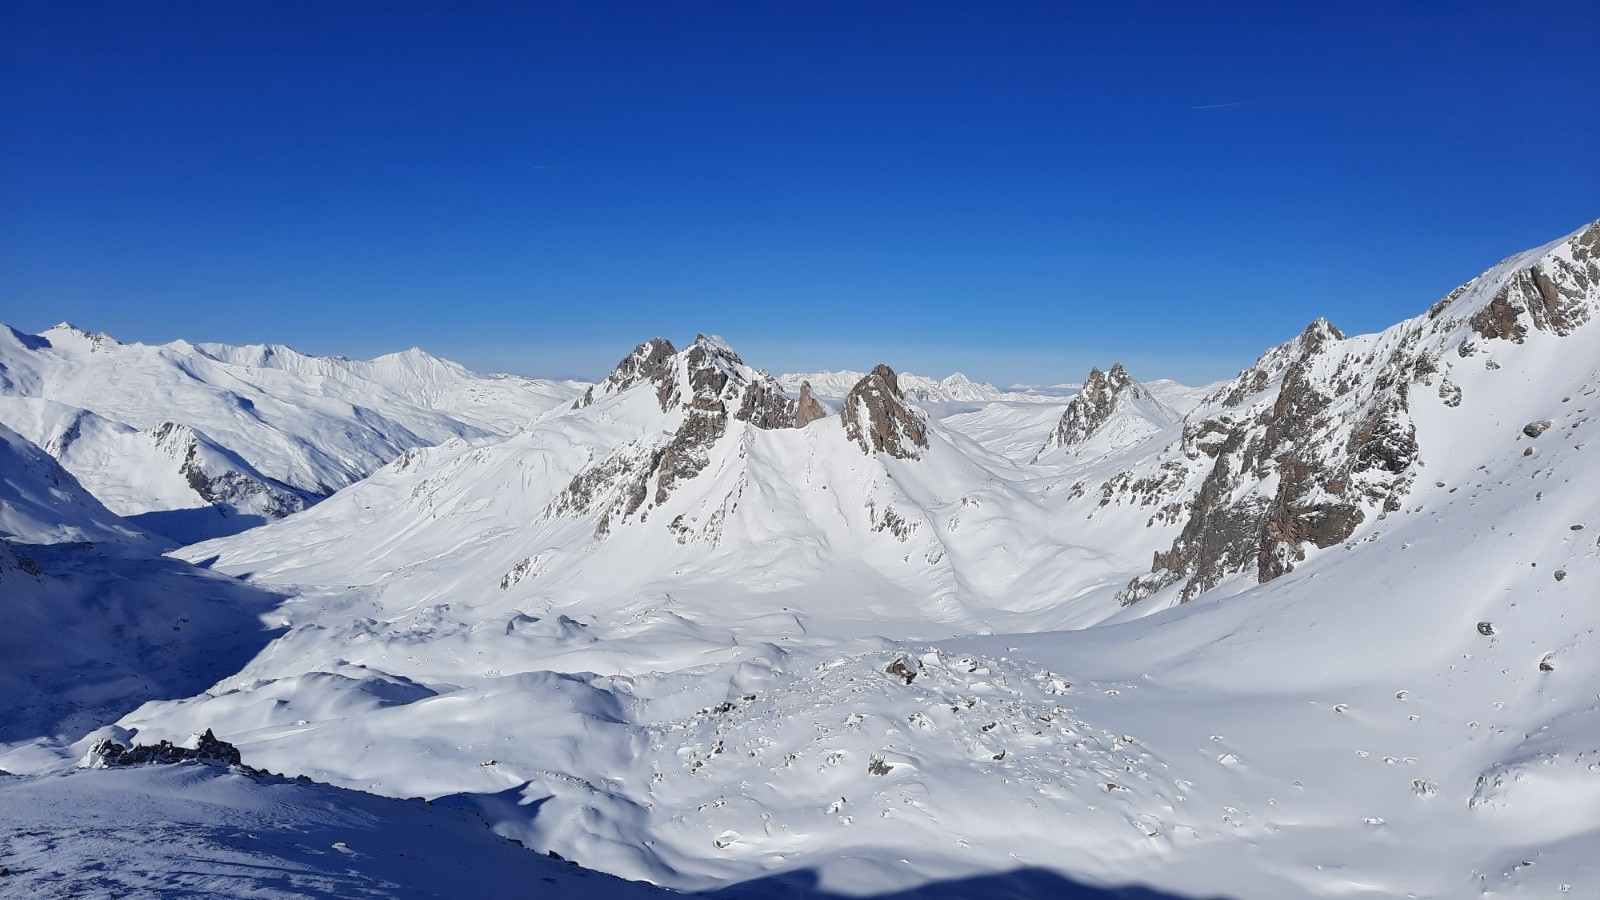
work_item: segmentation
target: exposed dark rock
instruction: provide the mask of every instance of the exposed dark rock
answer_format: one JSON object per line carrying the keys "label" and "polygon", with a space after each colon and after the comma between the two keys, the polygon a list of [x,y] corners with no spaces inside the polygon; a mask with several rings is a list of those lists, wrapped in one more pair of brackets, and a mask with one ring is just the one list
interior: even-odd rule
{"label": "exposed dark rock", "polygon": [[882,452],[897,458],[918,458],[929,445],[925,423],[920,413],[907,406],[900,390],[896,374],[886,365],[880,364],[858,382],[845,397],[840,413],[847,437],[855,441],[866,453]]}
{"label": "exposed dark rock", "polygon": [[36,580],[44,575],[43,570],[36,561],[25,554],[9,541],[0,537],[0,586],[8,580],[10,572],[17,571]]}
{"label": "exposed dark rock", "polygon": [[885,672],[902,679],[908,685],[912,683],[919,673],[916,665],[904,656],[893,661],[886,667]]}
{"label": "exposed dark rock", "polygon": [[1119,361],[1107,373],[1092,367],[1080,392],[1070,400],[1055,430],[1047,441],[1044,448],[1077,446],[1087,440],[1109,420],[1120,402],[1127,396],[1141,396],[1153,400],[1148,393],[1131,378]]}
{"label": "exposed dark rock", "polygon": [[1495,635],[1496,631],[1492,623],[1487,621],[1482,621],[1477,624],[1477,630],[1480,635],[1489,636]]}
{"label": "exposed dark rock", "polygon": [[1552,423],[1549,419],[1527,423],[1522,429],[1522,433],[1531,438],[1538,438],[1547,430],[1551,427]]}
{"label": "exposed dark rock", "polygon": [[1461,388],[1447,378],[1442,379],[1438,390],[1438,394],[1445,406],[1454,408],[1460,406],[1463,396]]}
{"label": "exposed dark rock", "polygon": [[589,406],[599,397],[619,393],[642,382],[655,383],[657,395],[663,411],[668,410],[674,386],[672,359],[676,351],[670,341],[657,337],[638,345],[629,355],[620,361],[604,382],[597,386],[592,386],[572,405],[575,410]]}
{"label": "exposed dark rock", "polygon": [[1523,343],[1530,328],[1565,336],[1590,319],[1590,298],[1600,285],[1600,221],[1576,234],[1568,244],[1571,260],[1552,255],[1514,274],[1485,307],[1470,317],[1470,325],[1483,338]]}
{"label": "exposed dark rock", "polygon": [[[1261,583],[1282,576],[1305,558],[1307,545],[1325,549],[1345,541],[1367,517],[1366,506],[1393,510],[1410,486],[1419,453],[1406,399],[1409,379],[1434,375],[1405,344],[1380,361],[1352,355],[1337,328],[1319,319],[1294,340],[1271,351],[1211,399],[1223,406],[1242,407],[1243,416],[1205,419],[1185,425],[1181,447],[1187,459],[1209,461],[1210,470],[1188,506],[1188,521],[1170,549],[1154,555],[1151,574],[1134,579],[1119,596],[1124,603],[1135,602],[1169,585],[1184,581],[1179,599],[1187,600],[1216,586],[1229,574],[1252,571]],[[1251,486],[1271,484],[1276,475],[1276,489],[1269,495]],[[1276,381],[1270,405],[1258,397]]]}
{"label": "exposed dark rock", "polygon": [[659,505],[666,501],[676,483],[694,478],[709,465],[709,449],[726,433],[728,417],[721,401],[696,396],[682,424],[656,458],[654,469],[656,484],[654,502]]}
{"label": "exposed dark rock", "polygon": [[196,748],[185,748],[163,740],[153,745],[134,745],[128,748],[109,739],[101,740],[91,748],[90,754],[98,759],[100,764],[107,767],[183,763],[190,762],[216,766],[239,767],[253,774],[262,774],[261,771],[243,765],[238,749],[230,743],[216,738],[211,729],[199,737]]}
{"label": "exposed dark rock", "polygon": [[889,774],[894,767],[886,762],[882,756],[874,755],[869,758],[867,770],[869,775],[882,776]]}
{"label": "exposed dark rock", "polygon": [[812,393],[810,383],[806,381],[801,383],[800,396],[795,414],[795,428],[802,428],[814,421],[820,420],[829,414],[820,402],[816,400]]}
{"label": "exposed dark rock", "polygon": [[784,428],[798,427],[797,402],[783,393],[774,382],[766,380],[750,382],[745,388],[739,408],[734,413],[734,419],[748,422],[756,427],[769,430]]}

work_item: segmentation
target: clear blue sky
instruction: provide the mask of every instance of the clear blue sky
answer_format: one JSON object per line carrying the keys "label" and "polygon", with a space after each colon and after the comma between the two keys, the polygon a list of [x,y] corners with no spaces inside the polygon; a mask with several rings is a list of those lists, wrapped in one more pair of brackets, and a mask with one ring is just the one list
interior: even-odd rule
{"label": "clear blue sky", "polygon": [[485,369],[597,377],[643,337],[722,333],[751,363],[775,370],[893,365],[935,375],[958,369],[993,382],[1077,380],[1089,364],[1126,360],[1137,377],[1221,378],[1320,314],[1357,333],[1407,317],[1496,260],[1600,218],[1600,4],[1531,2],[1250,4],[603,2],[523,3],[5,3],[0,6],[0,321],[34,331],[64,319],[129,340],[281,341],[311,352],[362,356],[417,345]]}

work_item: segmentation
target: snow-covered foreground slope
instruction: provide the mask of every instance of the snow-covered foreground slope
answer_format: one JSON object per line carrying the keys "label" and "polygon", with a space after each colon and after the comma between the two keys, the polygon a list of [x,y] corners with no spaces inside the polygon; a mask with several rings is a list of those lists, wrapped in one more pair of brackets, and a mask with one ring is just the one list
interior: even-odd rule
{"label": "snow-covered foreground slope", "polygon": [[510,432],[577,397],[583,385],[499,375],[483,376],[413,349],[367,361],[307,356],[274,344],[240,347],[179,341],[163,345],[128,344],[63,325],[30,336],[0,325],[0,420],[48,451],[114,511],[182,543],[237,531],[300,510],[376,469],[405,450],[450,439]]}
{"label": "snow-covered foreground slope", "polygon": [[318,784],[268,777],[259,779],[200,764],[96,771],[36,779],[0,777],[0,845],[8,872],[0,881],[0,894],[19,897],[221,897],[244,898],[365,897],[443,898],[524,894],[546,897],[622,898],[663,897],[662,891],[595,873],[526,850],[494,835],[472,811],[449,805],[390,799]]}
{"label": "snow-covered foreground slope", "polygon": [[[1419,316],[1378,334],[1348,338],[1320,321],[1199,401],[1115,374],[1036,421],[1057,451],[1030,462],[1005,444],[997,410],[953,428],[961,413],[925,414],[882,366],[825,408],[788,396],[719,341],[646,342],[573,406],[518,433],[414,450],[310,511],[179,554],[288,596],[263,615],[279,635],[237,671],[192,698],[153,698],[118,722],[145,743],[214,729],[255,764],[389,797],[451,797],[471,803],[500,833],[611,873],[690,890],[816,876],[818,890],[857,897],[980,879],[968,896],[994,895],[992,877],[1039,897],[1066,883],[1139,884],[1182,897],[1594,896],[1600,889],[1593,849],[1600,840],[1600,543],[1600,223],[1504,262]],[[68,768],[82,746],[27,757],[30,773]]]}

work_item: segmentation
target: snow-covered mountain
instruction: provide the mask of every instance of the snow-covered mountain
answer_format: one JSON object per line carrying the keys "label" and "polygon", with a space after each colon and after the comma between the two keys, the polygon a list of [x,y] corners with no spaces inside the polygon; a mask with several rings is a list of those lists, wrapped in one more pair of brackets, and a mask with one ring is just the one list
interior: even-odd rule
{"label": "snow-covered mountain", "polygon": [[1150,389],[1134,381],[1121,364],[1117,363],[1106,373],[1094,367],[1087,377],[1081,390],[1069,401],[1057,425],[1033,460],[1059,462],[1072,459],[1097,459],[1146,444],[1153,437],[1171,428],[1181,420],[1181,413],[1157,399]]}
{"label": "snow-covered mountain", "polygon": [[[214,730],[257,765],[375,794],[468,802],[501,834],[611,873],[690,890],[742,885],[869,896],[923,886],[1040,896],[1129,882],[1182,897],[1587,896],[1599,887],[1600,606],[1600,463],[1600,222],[1497,265],[1418,316],[1373,335],[1347,337],[1322,320],[1202,397],[1175,385],[1141,385],[1116,366],[1026,419],[1015,402],[919,402],[887,365],[840,390],[776,380],[705,335],[681,350],[660,338],[640,344],[603,382],[519,431],[415,448],[316,506],[252,530],[178,550],[216,581],[282,596],[228,602],[271,626],[254,651],[201,693],[149,692],[106,733],[147,743]],[[71,767],[84,747],[59,739],[9,745],[0,766],[37,774]],[[1025,453],[1003,435],[1011,426],[1033,441]]]}
{"label": "snow-covered mountain", "polygon": [[[941,380],[904,372],[898,374],[901,392],[910,400],[921,403],[968,402],[1036,399],[1034,394],[1003,390],[991,384],[971,381],[964,373],[956,372]],[[868,373],[846,370],[808,373],[793,373],[777,376],[776,380],[787,392],[797,395],[803,383],[809,383],[813,394],[834,401],[839,400]]]}
{"label": "snow-covered mountain", "polygon": [[53,455],[108,507],[182,543],[236,531],[303,509],[413,447],[509,432],[570,401],[584,385],[500,375],[483,376],[415,349],[366,361],[308,356],[275,344],[240,347],[179,341],[163,345],[126,344],[63,324],[35,336],[0,325],[0,420]]}
{"label": "snow-covered mountain", "polygon": [[746,365],[724,343],[702,336],[681,353],[663,338],[645,342],[571,409],[500,441],[458,442],[412,452],[312,510],[239,537],[197,545],[184,554],[227,570],[302,584],[360,584],[381,608],[471,596],[486,606],[458,615],[560,614],[612,622],[632,616],[638,629],[773,638],[811,634],[838,637],[876,631],[942,636],[1047,609],[1058,625],[1116,611],[1108,597],[1092,614],[1051,602],[1063,585],[1099,584],[1149,557],[1142,548],[1120,558],[1109,533],[1078,549],[1068,537],[1072,525],[1025,485],[1037,476],[916,410],[886,366],[864,375],[831,413],[786,396],[771,377]]}

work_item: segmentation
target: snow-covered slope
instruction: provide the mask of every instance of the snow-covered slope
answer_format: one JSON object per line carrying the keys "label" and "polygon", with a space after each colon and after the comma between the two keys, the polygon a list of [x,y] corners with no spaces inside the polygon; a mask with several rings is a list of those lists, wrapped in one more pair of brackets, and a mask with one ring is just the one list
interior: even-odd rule
{"label": "snow-covered slope", "polygon": [[0,831],[5,832],[5,873],[0,892],[17,897],[241,897],[264,898],[349,897],[439,898],[506,895],[520,888],[544,897],[596,899],[662,897],[654,888],[607,877],[521,848],[493,834],[472,809],[456,805],[390,799],[303,781],[248,775],[202,764],[91,771],[46,778],[0,777]]}
{"label": "snow-covered slope", "polygon": [[50,452],[108,507],[182,543],[235,531],[297,511],[365,475],[411,447],[510,431],[571,400],[583,385],[506,376],[483,376],[416,350],[360,361],[302,355],[286,347],[175,343],[156,346],[128,344],[63,325],[33,336],[0,325],[0,420]]}
{"label": "snow-covered slope", "polygon": [[39,447],[5,426],[0,424],[0,539],[27,544],[51,544],[67,542],[109,542],[139,546],[159,546],[157,540],[122,521],[82,487],[75,478]]}
{"label": "snow-covered slope", "polygon": [[156,554],[171,545],[121,520],[88,494],[53,458],[4,426],[0,426],[0,595],[6,621],[0,639],[0,770],[13,770],[58,760],[59,750],[149,699],[186,697],[241,667],[275,636],[258,618],[279,601],[267,591]]}

